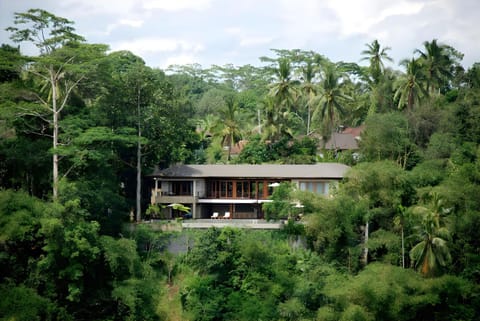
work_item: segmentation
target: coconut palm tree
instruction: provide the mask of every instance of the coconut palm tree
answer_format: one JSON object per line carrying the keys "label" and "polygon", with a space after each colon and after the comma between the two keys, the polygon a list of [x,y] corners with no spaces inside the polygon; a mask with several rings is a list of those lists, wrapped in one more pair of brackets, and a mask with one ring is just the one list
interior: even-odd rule
{"label": "coconut palm tree", "polygon": [[406,73],[400,76],[396,82],[395,87],[396,87],[394,99],[398,101],[398,108],[401,109],[406,106],[408,111],[410,111],[414,108],[415,104],[419,102],[421,98],[428,95],[428,93],[424,86],[425,78],[422,67],[418,59],[413,58],[410,60],[405,59],[400,62],[400,64],[406,67]]}
{"label": "coconut palm tree", "polygon": [[289,125],[290,117],[291,113],[287,111],[281,112],[277,109],[272,97],[266,97],[263,103],[263,107],[265,118],[262,127],[262,136],[264,140],[268,140],[272,142],[275,142],[283,136],[293,137],[293,130]]}
{"label": "coconut palm tree", "polygon": [[274,100],[277,109],[282,112],[291,110],[299,95],[299,91],[297,87],[298,81],[292,80],[292,68],[289,60],[285,59],[280,59],[278,62],[278,68],[275,69],[275,74],[277,78],[277,82],[272,84],[270,89],[269,94]]}
{"label": "coconut palm tree", "polygon": [[316,73],[314,65],[312,61],[308,61],[302,69],[302,77],[301,77],[303,81],[301,85],[301,89],[304,96],[305,106],[307,110],[307,122],[306,135],[310,134],[311,115],[312,111],[312,105],[314,101],[314,97],[316,96],[317,89],[315,84],[313,83]]}
{"label": "coconut palm tree", "polygon": [[425,71],[426,78],[427,82],[426,87],[427,92],[434,93],[452,77],[452,73],[455,57],[451,54],[454,52],[453,48],[446,45],[438,44],[436,39],[434,39],[430,42],[426,41],[423,43],[424,47],[424,51],[417,49],[414,52],[419,54],[420,61]]}
{"label": "coconut palm tree", "polygon": [[405,240],[404,233],[406,222],[407,216],[407,212],[405,207],[401,205],[398,205],[397,210],[397,214],[394,218],[394,225],[395,227],[400,229],[401,237],[401,246],[402,268],[405,268]]}
{"label": "coconut palm tree", "polygon": [[415,269],[419,270],[421,274],[427,277],[431,277],[436,275],[451,262],[451,258],[448,246],[448,241],[450,237],[448,229],[441,225],[441,214],[448,211],[444,209],[442,199],[436,195],[432,195],[433,197],[430,206],[418,206],[414,208],[414,212],[421,217],[421,224],[416,228],[420,231],[417,235],[420,241],[410,251],[410,259]]}
{"label": "coconut palm tree", "polygon": [[315,105],[318,106],[314,112],[314,118],[321,116],[326,123],[327,128],[327,132],[331,132],[337,123],[339,114],[343,115],[345,112],[344,102],[350,99],[344,92],[343,88],[344,86],[344,82],[342,82],[342,76],[337,70],[335,65],[327,65],[323,71],[319,90],[319,94],[315,99]]}
{"label": "coconut palm tree", "polygon": [[236,99],[233,95],[229,95],[224,98],[226,104],[225,108],[220,112],[220,116],[218,126],[217,124],[218,131],[222,138],[221,140],[222,146],[228,148],[228,154],[227,159],[230,160],[231,150],[234,144],[240,140],[242,136],[241,123],[240,125],[238,106]]}
{"label": "coconut palm tree", "polygon": [[368,49],[360,53],[365,56],[360,60],[368,60],[370,63],[370,72],[374,83],[378,84],[380,80],[382,74],[385,68],[384,61],[388,61],[393,62],[393,60],[386,52],[392,49],[389,47],[383,47],[382,49],[380,43],[376,39],[370,44],[365,44]]}

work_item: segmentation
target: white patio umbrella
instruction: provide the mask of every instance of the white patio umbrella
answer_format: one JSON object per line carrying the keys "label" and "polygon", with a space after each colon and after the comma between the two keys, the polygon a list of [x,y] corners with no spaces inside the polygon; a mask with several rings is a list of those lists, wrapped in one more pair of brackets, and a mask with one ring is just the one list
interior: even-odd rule
{"label": "white patio umbrella", "polygon": [[184,205],[179,203],[172,203],[167,206],[173,208],[171,209],[179,210],[184,212],[188,212],[190,211],[190,207]]}

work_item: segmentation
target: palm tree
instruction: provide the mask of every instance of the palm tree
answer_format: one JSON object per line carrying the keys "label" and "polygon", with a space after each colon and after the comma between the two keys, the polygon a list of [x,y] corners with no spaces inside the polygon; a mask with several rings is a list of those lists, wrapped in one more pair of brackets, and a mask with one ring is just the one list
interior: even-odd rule
{"label": "palm tree", "polygon": [[423,85],[425,78],[422,67],[418,60],[418,59],[413,58],[410,60],[405,59],[400,62],[400,64],[406,67],[406,73],[399,77],[396,83],[396,89],[394,97],[396,101],[398,98],[398,108],[402,109],[406,104],[408,112],[412,110],[416,103],[418,103],[421,98],[428,95],[427,91]]}
{"label": "palm tree", "polygon": [[414,212],[420,215],[422,219],[420,226],[418,227],[419,231],[418,235],[420,240],[410,251],[410,258],[415,269],[419,270],[421,274],[427,277],[431,277],[437,275],[441,269],[445,267],[451,262],[451,258],[447,242],[450,238],[449,230],[441,225],[441,214],[447,212],[443,207],[443,200],[434,193],[432,201],[429,207],[420,206],[414,207]]}
{"label": "palm tree", "polygon": [[405,239],[404,234],[406,219],[407,212],[405,207],[401,205],[400,204],[397,208],[397,213],[399,214],[394,217],[394,223],[395,227],[400,228],[401,236],[401,246],[402,264],[402,268],[405,268]]}
{"label": "palm tree", "polygon": [[263,103],[263,107],[265,116],[264,122],[262,126],[262,136],[264,140],[269,140],[273,142],[277,141],[280,137],[284,136],[293,137],[293,132],[289,124],[290,117],[291,113],[286,111],[284,112],[279,112],[274,102],[272,97],[266,97]]}
{"label": "palm tree", "polygon": [[422,51],[416,48],[415,53],[419,54],[421,63],[425,70],[427,82],[426,90],[430,93],[434,93],[438,89],[447,82],[448,79],[453,77],[452,72],[456,57],[453,55],[454,49],[446,45],[438,44],[436,39],[434,39],[430,42],[426,41],[423,44],[425,49]]}
{"label": "palm tree", "polygon": [[290,61],[284,58],[278,59],[278,68],[274,69],[277,81],[271,85],[267,98],[264,103],[265,111],[265,120],[264,125],[262,128],[264,138],[274,141],[278,139],[282,135],[287,134],[290,136],[291,132],[289,124],[290,123],[292,110],[299,96],[298,81],[292,80],[292,70]]}
{"label": "palm tree", "polygon": [[277,82],[272,84],[269,92],[269,96],[273,97],[277,109],[281,112],[290,111],[299,95],[299,92],[297,86],[298,82],[292,80],[292,69],[289,60],[285,59],[280,59],[278,62],[278,68],[275,69],[275,73],[278,80]]}
{"label": "palm tree", "polygon": [[303,93],[305,97],[306,104],[305,104],[307,111],[307,125],[306,134],[308,135],[310,134],[311,114],[312,105],[314,101],[314,98],[316,94],[316,87],[313,81],[316,74],[313,62],[309,60],[302,69],[302,78],[303,82],[301,86]]}
{"label": "palm tree", "polygon": [[327,128],[327,132],[331,132],[335,126],[338,119],[338,114],[342,115],[346,112],[343,103],[351,98],[344,94],[344,84],[342,81],[341,75],[336,69],[335,65],[329,65],[324,69],[322,77],[323,78],[320,84],[320,94],[314,99],[319,103],[317,108],[314,113],[314,117],[318,117],[320,115],[326,122]]}
{"label": "palm tree", "polygon": [[378,40],[374,40],[371,44],[365,44],[368,49],[361,52],[361,54],[365,56],[360,60],[368,60],[370,63],[370,72],[374,83],[378,84],[380,80],[380,77],[383,72],[385,68],[384,63],[385,59],[387,61],[393,62],[393,59],[386,53],[392,48],[388,47],[381,48],[380,44],[379,44]]}
{"label": "palm tree", "polygon": [[221,142],[223,147],[224,146],[228,148],[228,155],[227,160],[230,160],[231,150],[234,144],[240,140],[242,136],[242,132],[240,123],[239,118],[238,105],[233,95],[229,95],[224,98],[226,105],[225,109],[220,112],[219,124],[219,132],[222,138]]}

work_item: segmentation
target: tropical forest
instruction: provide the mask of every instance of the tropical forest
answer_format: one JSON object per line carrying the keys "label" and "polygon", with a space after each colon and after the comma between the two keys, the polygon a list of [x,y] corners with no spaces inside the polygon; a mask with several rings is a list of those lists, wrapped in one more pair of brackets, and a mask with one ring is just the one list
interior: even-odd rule
{"label": "tropical forest", "polygon": [[[199,320],[452,321],[480,320],[480,62],[465,67],[462,53],[440,39],[427,39],[402,61],[393,61],[390,54],[396,49],[373,39],[358,54],[358,61],[334,61],[318,52],[300,49],[272,49],[267,56],[258,57],[258,65],[173,65],[165,69],[148,67],[142,58],[128,51],[111,51],[106,44],[90,43],[76,31],[74,22],[41,9],[33,9],[13,15],[8,31],[12,42],[0,46],[0,320]],[[283,200],[299,200],[303,205],[301,216],[286,219],[282,229],[262,231],[236,228],[182,229],[182,219],[150,221],[151,172],[177,164],[312,164],[324,162],[342,163],[351,167],[328,198],[284,184],[275,190],[266,209],[271,220],[280,220],[288,211]],[[325,142],[345,128],[362,128],[357,150],[326,148]],[[24,54],[24,45],[36,48],[36,55]]]}

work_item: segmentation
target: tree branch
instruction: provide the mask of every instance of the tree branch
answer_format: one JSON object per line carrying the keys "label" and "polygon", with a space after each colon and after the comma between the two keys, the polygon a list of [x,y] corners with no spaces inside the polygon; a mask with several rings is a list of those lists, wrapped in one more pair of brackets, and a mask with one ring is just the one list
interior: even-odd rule
{"label": "tree branch", "polygon": [[64,98],[57,112],[59,113],[62,111],[66,104],[70,95],[71,91],[78,85],[80,81],[84,79],[86,77],[83,75],[69,87],[66,84],[66,94],[65,92]]}
{"label": "tree branch", "polygon": [[53,137],[52,135],[41,132],[32,131],[28,130],[25,130],[24,133],[29,134],[31,134],[39,136],[51,138]]}
{"label": "tree branch", "polygon": [[59,76],[63,70],[66,65],[72,61],[75,57],[76,56],[73,56],[71,57],[64,62],[59,68],[55,74],[55,78],[59,77]]}
{"label": "tree branch", "polygon": [[71,164],[73,165],[69,167],[71,168],[68,168],[66,172],[62,175],[62,179],[67,177],[67,176],[76,166],[76,164]]}
{"label": "tree branch", "polygon": [[50,82],[50,78],[34,70],[28,69],[27,70],[27,71],[46,80],[49,82]]}
{"label": "tree branch", "polygon": [[47,102],[36,93],[33,94],[36,96],[36,97],[41,103],[45,108],[51,112],[53,112],[53,110]]}
{"label": "tree branch", "polygon": [[30,116],[37,117],[50,124],[52,124],[52,121],[49,119],[45,118],[45,115],[42,114],[37,112],[27,111],[27,109],[21,107],[17,107],[18,109],[26,111],[22,113],[19,113],[16,115],[20,117],[25,116]]}
{"label": "tree branch", "polygon": [[133,165],[126,161],[120,158],[117,159],[121,160],[119,161],[125,164],[126,165],[131,168],[135,168],[136,166],[137,165]]}

